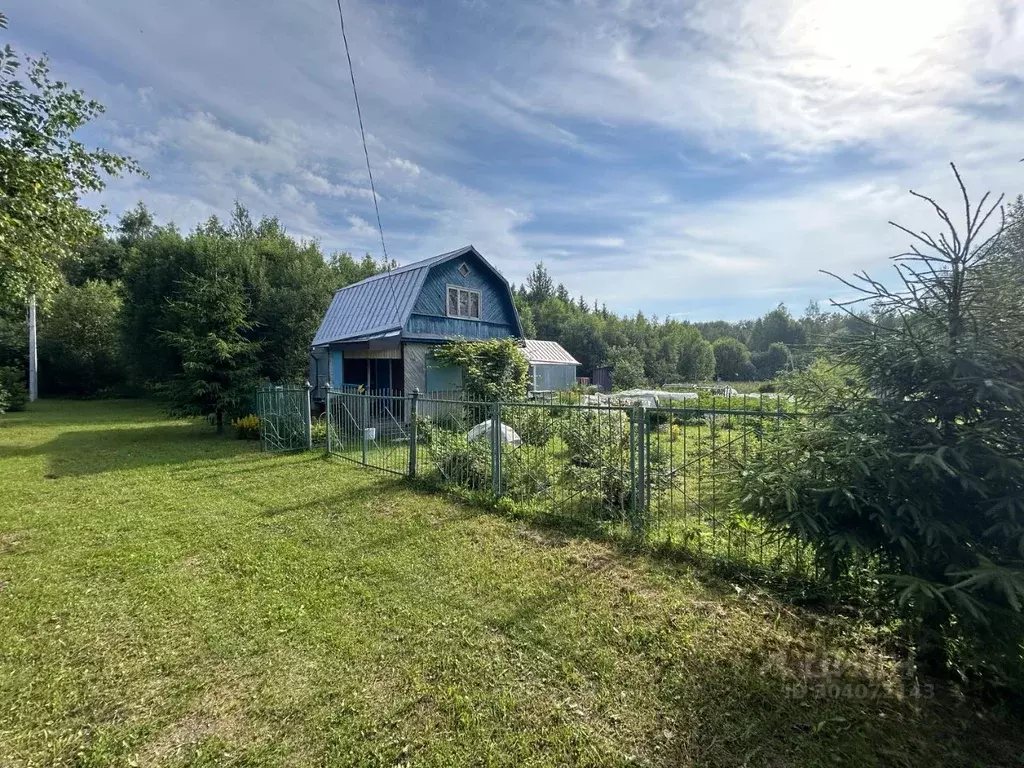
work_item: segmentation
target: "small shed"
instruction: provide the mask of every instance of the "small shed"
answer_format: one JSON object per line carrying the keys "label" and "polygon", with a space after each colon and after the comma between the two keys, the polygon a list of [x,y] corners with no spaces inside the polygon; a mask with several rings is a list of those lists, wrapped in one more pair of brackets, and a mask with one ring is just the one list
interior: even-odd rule
{"label": "small shed", "polygon": [[576,383],[576,370],[580,363],[557,342],[525,339],[524,341],[523,352],[529,364],[529,382],[533,392],[541,392],[571,389]]}

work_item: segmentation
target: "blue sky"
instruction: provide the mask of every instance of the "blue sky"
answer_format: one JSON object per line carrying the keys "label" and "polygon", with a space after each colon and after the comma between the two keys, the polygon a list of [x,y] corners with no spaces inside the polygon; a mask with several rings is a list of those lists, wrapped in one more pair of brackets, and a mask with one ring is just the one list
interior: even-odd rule
{"label": "blue sky", "polygon": [[[472,242],[516,283],[538,259],[575,294],[618,310],[698,320],[755,316],[784,300],[798,313],[810,299],[842,298],[840,287],[817,270],[885,272],[887,259],[908,243],[885,222],[892,218],[915,228],[933,226],[929,212],[906,193],[912,187],[955,205],[956,188],[946,164],[955,160],[972,189],[1018,194],[1024,186],[1024,18],[1020,3],[997,0],[632,0],[405,2],[343,0],[389,252],[405,263]],[[326,250],[380,253],[334,0],[45,0],[13,0],[6,39],[24,52],[50,54],[54,73],[106,104],[106,116],[88,129],[88,139],[137,157],[150,177],[117,180],[99,198],[115,214],[143,198],[160,218],[186,228],[241,201],[256,214],[277,214],[294,235],[319,239]]]}

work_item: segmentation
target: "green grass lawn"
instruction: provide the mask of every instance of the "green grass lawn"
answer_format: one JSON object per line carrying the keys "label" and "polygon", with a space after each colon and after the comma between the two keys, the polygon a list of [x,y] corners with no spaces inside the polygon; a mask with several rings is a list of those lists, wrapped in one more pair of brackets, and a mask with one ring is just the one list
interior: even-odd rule
{"label": "green grass lawn", "polygon": [[666,563],[507,519],[411,489],[401,481],[314,454],[261,456],[251,444],[216,436],[205,425],[168,421],[146,403],[41,402],[26,413],[0,416],[0,765],[387,765],[946,766],[1021,765],[1023,723],[977,703],[940,695],[915,697],[899,686],[896,665],[865,629],[795,611],[750,588],[720,582],[682,564]]}

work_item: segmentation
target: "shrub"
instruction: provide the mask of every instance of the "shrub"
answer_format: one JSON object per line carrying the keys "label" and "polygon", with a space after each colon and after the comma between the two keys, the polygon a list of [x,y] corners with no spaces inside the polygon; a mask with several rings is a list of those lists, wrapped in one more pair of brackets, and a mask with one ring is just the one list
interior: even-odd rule
{"label": "shrub", "polygon": [[444,485],[451,485],[475,491],[491,489],[491,467],[490,444],[486,439],[470,442],[464,434],[439,429],[428,422],[424,423],[422,431],[430,448],[435,480]]}
{"label": "shrub", "polygon": [[549,409],[539,406],[513,406],[503,408],[502,415],[504,422],[513,428],[520,437],[524,444],[536,447],[542,447],[547,445],[555,433],[555,423]]}
{"label": "shrub", "polygon": [[502,455],[501,468],[502,485],[504,493],[518,500],[530,500],[549,491],[553,484],[553,473],[551,467],[551,457],[546,452],[524,448],[510,449],[506,447]]}
{"label": "shrub", "polygon": [[567,447],[570,463],[576,466],[587,467],[595,467],[607,464],[611,453],[621,455],[623,451],[628,452],[629,439],[631,426],[627,414],[620,410],[586,409],[574,412],[559,423],[560,434]]}
{"label": "shrub", "polygon": [[260,437],[260,421],[258,416],[251,414],[234,419],[231,423],[235,429],[237,438],[245,440],[258,440]]}
{"label": "shrub", "polygon": [[466,412],[459,406],[446,407],[441,413],[434,417],[434,424],[436,424],[438,429],[442,429],[448,432],[466,432],[472,425],[466,419]]}
{"label": "shrub", "polygon": [[11,411],[24,411],[30,398],[23,373],[18,367],[2,367],[0,371],[0,389],[5,395],[0,395],[6,402],[6,407],[1,409]]}
{"label": "shrub", "polygon": [[[576,413],[561,422],[561,436],[567,447],[569,463],[565,470],[564,481],[574,488],[597,491],[599,509],[594,511],[599,519],[625,519],[632,503],[632,482],[629,455],[632,426],[628,414],[620,410],[602,410],[595,409]],[[670,481],[668,470],[670,449],[652,441],[648,454],[648,481],[653,491],[665,489]],[[643,526],[645,520],[634,520],[634,525]]]}
{"label": "shrub", "polygon": [[[857,286],[878,313],[868,329],[835,351],[847,370],[822,363],[786,381],[811,417],[778,430],[770,450],[746,466],[741,483],[741,509],[811,545],[824,571],[839,579],[859,562],[878,562],[885,575],[882,603],[902,609],[921,664],[931,671],[978,677],[1024,690],[1024,615],[1024,570],[1021,559],[1024,525],[1024,291],[1019,269],[1003,270],[998,259],[1000,241],[987,240],[979,230],[988,218],[982,209],[974,214],[964,191],[968,220],[963,232],[950,231],[937,238],[913,234],[928,250],[896,257],[902,288],[892,291],[865,276]],[[928,199],[950,229],[951,218]],[[1024,228],[1024,210],[1019,210],[1016,226]]]}
{"label": "shrub", "polygon": [[328,427],[326,414],[322,414],[321,416],[313,420],[311,426],[311,440],[314,445],[325,445],[327,441],[327,431]]}
{"label": "shrub", "polygon": [[433,357],[437,360],[462,369],[464,391],[470,399],[514,401],[524,399],[527,391],[528,363],[515,339],[494,339],[486,341],[454,341],[434,349]]}

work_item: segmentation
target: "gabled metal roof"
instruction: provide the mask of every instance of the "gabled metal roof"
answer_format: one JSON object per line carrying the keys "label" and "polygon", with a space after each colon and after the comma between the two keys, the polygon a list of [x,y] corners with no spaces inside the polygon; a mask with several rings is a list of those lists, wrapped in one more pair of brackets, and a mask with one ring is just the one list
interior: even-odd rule
{"label": "gabled metal roof", "polygon": [[314,347],[334,342],[372,334],[401,329],[414,304],[429,268],[395,270],[389,275],[377,276],[343,288],[336,292],[312,343]]}
{"label": "gabled metal roof", "polygon": [[550,364],[579,365],[579,361],[574,358],[558,342],[526,339],[524,343],[523,352],[530,364]]}
{"label": "gabled metal roof", "polygon": [[462,248],[390,270],[337,290],[312,343],[313,347],[391,331],[400,331],[408,320],[430,268],[440,263],[472,253],[508,285],[504,278],[471,244]]}

